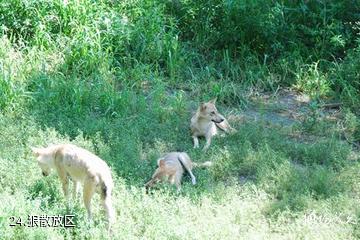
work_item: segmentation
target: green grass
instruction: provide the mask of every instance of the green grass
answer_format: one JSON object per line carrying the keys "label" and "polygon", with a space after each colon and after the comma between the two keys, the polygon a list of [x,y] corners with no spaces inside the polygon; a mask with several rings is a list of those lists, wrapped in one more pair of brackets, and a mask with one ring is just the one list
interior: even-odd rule
{"label": "green grass", "polygon": [[[1,115],[1,174],[1,199],[9,204],[2,205],[1,212],[2,219],[1,223],[4,239],[13,238],[58,238],[62,236],[79,239],[88,238],[101,239],[105,233],[103,218],[98,196],[93,201],[95,223],[89,225],[86,220],[85,210],[82,203],[73,204],[67,210],[57,175],[43,178],[30,150],[30,146],[42,146],[48,143],[67,142],[71,141],[96,153],[108,162],[112,169],[115,180],[114,202],[117,214],[117,222],[114,227],[114,236],[121,239],[138,238],[221,239],[246,239],[261,235],[265,238],[300,238],[305,237],[325,239],[329,237],[340,239],[355,239],[358,216],[358,195],[354,193],[354,188],[359,194],[358,179],[356,172],[358,165],[347,160],[350,147],[335,139],[328,141],[334,141],[331,148],[322,149],[322,143],[309,144],[297,143],[292,144],[279,132],[250,123],[238,126],[239,132],[227,138],[216,138],[213,145],[206,154],[192,148],[192,144],[186,126],[174,132],[171,126],[181,125],[175,117],[169,119],[169,128],[166,123],[147,123],[158,127],[159,131],[149,131],[146,127],[132,126],[137,131],[125,131],[131,125],[124,120],[107,120],[94,134],[78,132],[74,137],[59,132],[55,128],[42,127],[35,118],[30,116],[23,119]],[[195,174],[198,178],[198,185],[192,186],[188,177],[184,177],[182,193],[176,195],[176,189],[165,184],[159,186],[149,196],[144,193],[143,185],[149,178],[155,166],[155,161],[160,153],[179,148],[188,152],[195,161],[214,160],[215,166],[209,170],[196,169]],[[9,216],[22,217],[26,221],[28,215],[40,215],[42,214],[54,215],[61,214],[76,214],[77,224],[75,229],[9,227]],[[342,162],[339,166],[338,161],[319,162],[324,155]],[[79,129],[84,128],[89,124],[84,120],[82,125]],[[186,120],[188,116],[184,115],[180,120]],[[158,122],[159,118],[153,117],[153,121]],[[242,184],[240,178],[247,178]]]}
{"label": "green grass", "polygon": [[[291,1],[185,1],[80,1],[40,0],[15,0],[0,2],[0,203],[0,239],[275,239],[358,239],[360,235],[360,200],[359,153],[360,127],[359,112],[359,24],[356,20],[360,4],[347,1],[326,3],[322,1],[295,3]],[[29,147],[63,142],[72,142],[97,154],[110,165],[115,183],[113,199],[117,217],[112,237],[108,237],[98,195],[93,202],[94,222],[88,223],[83,202],[73,202],[67,208],[56,173],[43,178]],[[167,151],[186,151],[195,162],[213,161],[215,165],[208,169],[194,169],[198,185],[192,186],[189,177],[184,176],[181,194],[167,184],[159,184],[150,195],[146,195],[143,186],[156,168],[156,158]],[[193,148],[189,128],[189,121],[198,104],[214,97],[218,97],[218,109],[226,116],[235,115],[231,123],[239,132],[225,137],[217,136],[206,153]],[[303,117],[294,124],[283,126],[269,123],[264,116],[282,109],[274,103],[273,109],[264,108],[264,103],[249,104],[253,98],[267,91],[275,95],[284,87],[308,94],[311,100]],[[75,214],[76,228],[34,228],[9,226],[11,216],[27,221],[28,215],[53,215]],[[324,118],[328,110],[320,107],[327,102],[341,102],[341,108],[335,120]],[[250,106],[255,106],[261,117],[258,121],[241,120]]]}

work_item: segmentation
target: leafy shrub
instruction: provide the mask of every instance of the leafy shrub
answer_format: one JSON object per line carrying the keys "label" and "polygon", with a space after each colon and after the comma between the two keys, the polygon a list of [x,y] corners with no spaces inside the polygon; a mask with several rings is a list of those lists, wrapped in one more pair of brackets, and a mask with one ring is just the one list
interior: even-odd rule
{"label": "leafy shrub", "polygon": [[300,90],[314,98],[318,98],[322,97],[327,96],[329,95],[331,90],[330,87],[330,82],[327,76],[319,71],[318,67],[318,63],[315,63],[308,67],[308,69],[302,70],[300,70],[296,77],[297,83],[296,82],[296,87],[299,91]]}

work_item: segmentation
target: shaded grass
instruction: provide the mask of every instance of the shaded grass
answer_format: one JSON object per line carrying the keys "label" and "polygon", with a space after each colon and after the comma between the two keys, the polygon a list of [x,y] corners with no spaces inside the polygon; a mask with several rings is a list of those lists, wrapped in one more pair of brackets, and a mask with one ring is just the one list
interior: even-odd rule
{"label": "shaded grass", "polygon": [[[192,143],[186,126],[174,131],[174,126],[183,124],[189,118],[188,114],[172,116],[173,108],[169,107],[162,111],[168,111],[170,118],[162,122],[156,112],[144,110],[143,117],[153,121],[129,121],[103,115],[95,119],[108,124],[99,124],[95,132],[88,131],[92,125],[85,118],[71,126],[77,128],[77,135],[73,131],[65,132],[71,125],[60,125],[69,117],[58,113],[58,118],[49,118],[47,127],[44,115],[40,107],[25,119],[16,119],[9,116],[1,115],[3,137],[2,141],[1,164],[7,170],[1,179],[1,195],[3,199],[16,196],[16,206],[22,206],[23,210],[2,209],[3,224],[7,224],[7,217],[14,215],[25,217],[29,214],[49,213],[54,214],[74,213],[77,217],[78,226],[73,230],[59,229],[50,229],[50,237],[56,238],[60,235],[71,238],[100,238],[104,230],[100,207],[96,204],[99,199],[95,198],[93,204],[95,211],[95,228],[86,224],[84,207],[79,202],[67,210],[56,175],[52,175],[48,178],[42,178],[28,147],[54,143],[71,141],[94,152],[107,161],[112,168],[116,186],[114,199],[119,223],[115,225],[115,236],[122,238],[131,237],[140,238],[144,236],[152,237],[189,239],[206,238],[244,238],[260,234],[267,238],[276,238],[280,236],[308,236],[316,233],[321,239],[333,234],[341,238],[350,238],[357,228],[351,223],[337,219],[332,207],[342,203],[346,213],[343,218],[354,217],[357,208],[352,208],[358,197],[352,195],[352,188],[356,186],[356,179],[352,180],[348,177],[354,167],[347,159],[350,147],[336,138],[328,140],[332,142],[331,148],[323,148],[323,143],[308,144],[300,143],[289,143],[281,131],[272,130],[259,123],[247,123],[237,127],[239,132],[226,138],[217,137],[206,154],[192,148]],[[171,151],[177,148],[187,151],[194,161],[212,160],[216,166],[207,170],[194,170],[199,182],[196,186],[192,186],[188,178],[184,177],[182,194],[177,195],[175,189],[165,184],[160,186],[150,195],[144,195],[143,185],[150,176],[155,166],[155,160],[162,152]],[[6,236],[18,238],[25,235],[31,238],[44,237],[48,229],[32,231],[20,228],[7,228]],[[331,229],[326,228],[319,231],[308,227],[308,221],[317,221],[307,215],[313,210],[320,219],[324,213],[329,220],[316,223],[321,225],[333,220]],[[141,127],[142,123],[153,127],[156,131]],[[321,155],[335,160],[321,161]],[[187,225],[180,224],[184,219],[191,220]],[[323,204],[329,201],[333,203],[323,209]],[[246,181],[239,185],[240,177],[245,177]],[[291,218],[286,223],[282,220],[286,215]],[[27,172],[27,176],[17,174],[22,171]],[[220,217],[222,224],[221,231],[218,227]],[[298,225],[297,231],[293,233],[293,227]],[[166,104],[170,105],[173,101],[169,100]],[[173,226],[169,228],[169,219]],[[161,230],[166,226],[167,232]],[[298,148],[303,150],[294,152]],[[206,231],[202,230],[206,226]]]}

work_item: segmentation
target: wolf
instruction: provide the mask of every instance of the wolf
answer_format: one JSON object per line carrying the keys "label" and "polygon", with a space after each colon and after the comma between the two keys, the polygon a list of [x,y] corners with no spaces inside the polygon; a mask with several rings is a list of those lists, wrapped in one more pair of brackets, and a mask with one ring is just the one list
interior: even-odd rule
{"label": "wolf", "polygon": [[32,151],[35,156],[44,176],[49,176],[51,169],[55,169],[59,177],[62,184],[62,188],[67,201],[69,200],[68,192],[69,178],[74,182],[74,187],[73,196],[76,197],[79,185],[81,182],[83,186],[83,200],[88,214],[88,218],[91,219],[91,210],[90,205],[92,197],[95,192],[99,192],[101,197],[102,203],[106,213],[109,224],[109,228],[115,219],[115,212],[112,205],[111,194],[114,186],[110,169],[104,160],[84,149],[71,144],[60,144],[41,148],[31,147]]}
{"label": "wolf", "polygon": [[216,101],[216,97],[215,99],[209,101],[201,104],[196,112],[191,119],[190,127],[193,140],[194,144],[194,148],[199,148],[199,142],[198,137],[205,137],[206,143],[203,149],[204,151],[208,149],[211,143],[212,137],[217,134],[217,128],[219,128],[225,132],[229,133],[237,131],[233,128],[232,128],[224,116],[219,113],[215,105]]}
{"label": "wolf", "polygon": [[158,167],[155,171],[151,179],[145,185],[146,191],[148,194],[148,190],[157,183],[165,179],[171,183],[176,185],[178,193],[181,189],[181,180],[183,175],[185,171],[189,173],[193,185],[197,184],[196,183],[196,178],[192,172],[193,167],[209,167],[213,164],[209,161],[205,162],[206,163],[199,164],[192,162],[188,154],[184,152],[171,152],[165,154],[157,160]]}

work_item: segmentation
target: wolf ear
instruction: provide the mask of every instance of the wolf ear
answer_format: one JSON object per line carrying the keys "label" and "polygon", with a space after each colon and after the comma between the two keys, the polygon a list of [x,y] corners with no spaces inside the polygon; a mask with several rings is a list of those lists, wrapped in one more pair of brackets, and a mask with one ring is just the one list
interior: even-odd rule
{"label": "wolf ear", "polygon": [[217,97],[215,97],[215,98],[209,101],[209,103],[215,104],[217,99]]}
{"label": "wolf ear", "polygon": [[31,148],[31,149],[35,157],[38,157],[41,153],[41,149],[40,148],[32,147]]}
{"label": "wolf ear", "polygon": [[206,104],[205,103],[201,103],[200,110],[203,111],[206,109]]}
{"label": "wolf ear", "polygon": [[158,161],[158,165],[161,169],[162,168],[165,166],[165,162],[164,159],[159,159]]}

